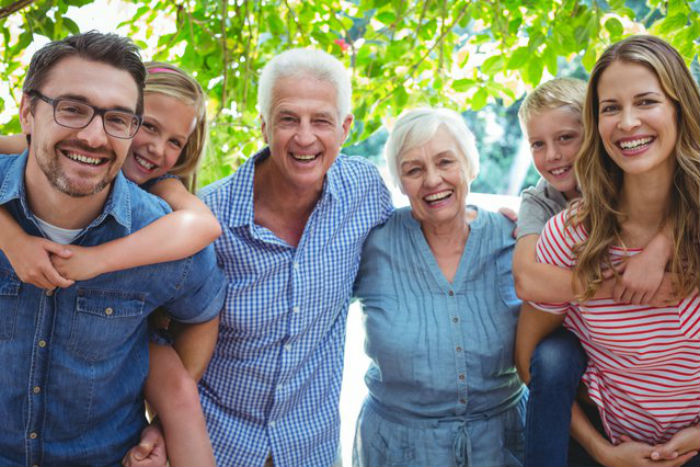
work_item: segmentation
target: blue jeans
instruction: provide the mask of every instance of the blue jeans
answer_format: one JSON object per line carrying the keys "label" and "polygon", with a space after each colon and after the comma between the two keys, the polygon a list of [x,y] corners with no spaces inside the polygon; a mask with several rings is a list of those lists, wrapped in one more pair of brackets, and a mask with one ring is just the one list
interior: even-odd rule
{"label": "blue jeans", "polygon": [[566,466],[567,462],[571,416],[571,410],[580,380],[586,367],[587,358],[576,336],[561,326],[540,342],[535,350],[531,359],[530,370],[529,396],[526,419],[525,444],[525,466]]}

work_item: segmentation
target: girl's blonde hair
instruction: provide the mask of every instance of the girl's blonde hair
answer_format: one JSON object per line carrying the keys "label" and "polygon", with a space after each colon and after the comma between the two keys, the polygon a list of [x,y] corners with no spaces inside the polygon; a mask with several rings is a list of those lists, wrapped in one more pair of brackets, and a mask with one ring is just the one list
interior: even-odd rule
{"label": "girl's blonde hair", "polygon": [[679,278],[679,293],[686,296],[698,284],[700,277],[700,106],[700,94],[697,86],[681,56],[672,46],[658,38],[650,36],[633,36],[610,46],[598,60],[591,74],[584,109],[584,140],[575,163],[575,169],[583,195],[572,223],[584,225],[589,238],[575,249],[577,256],[576,277],[586,285],[582,298],[587,299],[593,296],[602,280],[602,265],[611,266],[608,251],[613,244],[621,244],[619,198],[624,173],[612,160],[605,150],[598,129],[599,98],[598,85],[602,73],[613,63],[618,61],[641,65],[653,72],[658,79],[661,87],[676,109],[677,139],[674,149],[675,165],[670,199],[665,224],[673,229],[673,251],[670,270]]}
{"label": "girl's blonde hair", "polygon": [[574,78],[555,78],[544,83],[538,86],[529,93],[522,102],[518,111],[518,115],[522,130],[525,132],[527,124],[533,115],[546,110],[550,110],[565,107],[569,109],[580,119],[582,114],[586,93],[586,85],[585,81]]}
{"label": "girl's blonde hair", "polygon": [[182,150],[179,158],[169,173],[179,177],[190,191],[194,192],[196,188],[196,170],[205,148],[207,131],[206,110],[206,98],[200,84],[188,74],[176,66],[161,62],[147,62],[146,66],[147,74],[144,93],[158,93],[172,97],[194,108],[196,117],[196,125]]}

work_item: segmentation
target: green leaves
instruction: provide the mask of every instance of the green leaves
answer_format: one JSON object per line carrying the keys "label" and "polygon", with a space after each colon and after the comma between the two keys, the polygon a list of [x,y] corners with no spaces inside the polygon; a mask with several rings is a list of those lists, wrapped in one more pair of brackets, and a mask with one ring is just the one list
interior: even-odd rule
{"label": "green leaves", "polygon": [[[405,109],[419,105],[439,105],[461,111],[481,109],[496,98],[514,102],[526,87],[533,87],[580,62],[590,71],[599,53],[612,42],[645,29],[670,41],[690,63],[698,54],[700,31],[700,9],[699,2],[648,0],[645,5],[623,0],[412,0],[320,0],[312,2],[297,0],[122,0],[137,6],[131,17],[115,19],[124,34],[130,34],[138,44],[149,44],[143,56],[172,62],[195,74],[209,96],[210,144],[199,179],[202,185],[230,173],[238,164],[262,145],[256,100],[259,71],[272,56],[291,47],[316,47],[333,54],[349,68],[353,76],[355,125],[348,143],[360,142]],[[33,1],[17,11],[6,10],[10,23],[0,14],[0,53],[2,57],[0,76],[17,102],[25,62],[24,51],[39,35],[52,39],[78,32],[78,26],[66,14],[69,6],[88,5],[94,0]],[[19,127],[15,117],[0,128],[3,133],[17,132]],[[2,8],[18,4],[13,0],[0,0]],[[636,18],[634,9],[645,16]]]}

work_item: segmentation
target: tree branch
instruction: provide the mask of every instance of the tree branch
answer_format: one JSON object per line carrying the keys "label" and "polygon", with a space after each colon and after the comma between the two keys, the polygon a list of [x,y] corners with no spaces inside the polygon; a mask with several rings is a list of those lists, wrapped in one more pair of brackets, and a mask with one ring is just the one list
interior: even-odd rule
{"label": "tree branch", "polygon": [[19,0],[7,6],[0,9],[0,20],[32,4],[36,0]]}

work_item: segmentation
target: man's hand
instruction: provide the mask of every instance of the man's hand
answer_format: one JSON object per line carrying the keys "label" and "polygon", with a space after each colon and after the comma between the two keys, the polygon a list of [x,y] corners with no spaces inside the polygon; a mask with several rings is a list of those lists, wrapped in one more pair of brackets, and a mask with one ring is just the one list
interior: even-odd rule
{"label": "man's hand", "polygon": [[656,460],[676,459],[679,457],[685,457],[690,454],[689,459],[697,454],[700,447],[700,425],[696,425],[685,428],[675,433],[670,440],[663,444],[654,446],[651,455],[651,459]]}
{"label": "man's hand", "polygon": [[24,234],[19,238],[5,246],[4,251],[19,279],[23,282],[31,284],[43,289],[53,289],[57,287],[70,287],[74,282],[68,279],[55,269],[51,258],[70,258],[71,252],[67,247],[44,238]]}
{"label": "man's hand", "polygon": [[166,467],[168,464],[164,436],[158,423],[152,423],[142,431],[140,443],[129,450],[122,460],[123,467]]}

